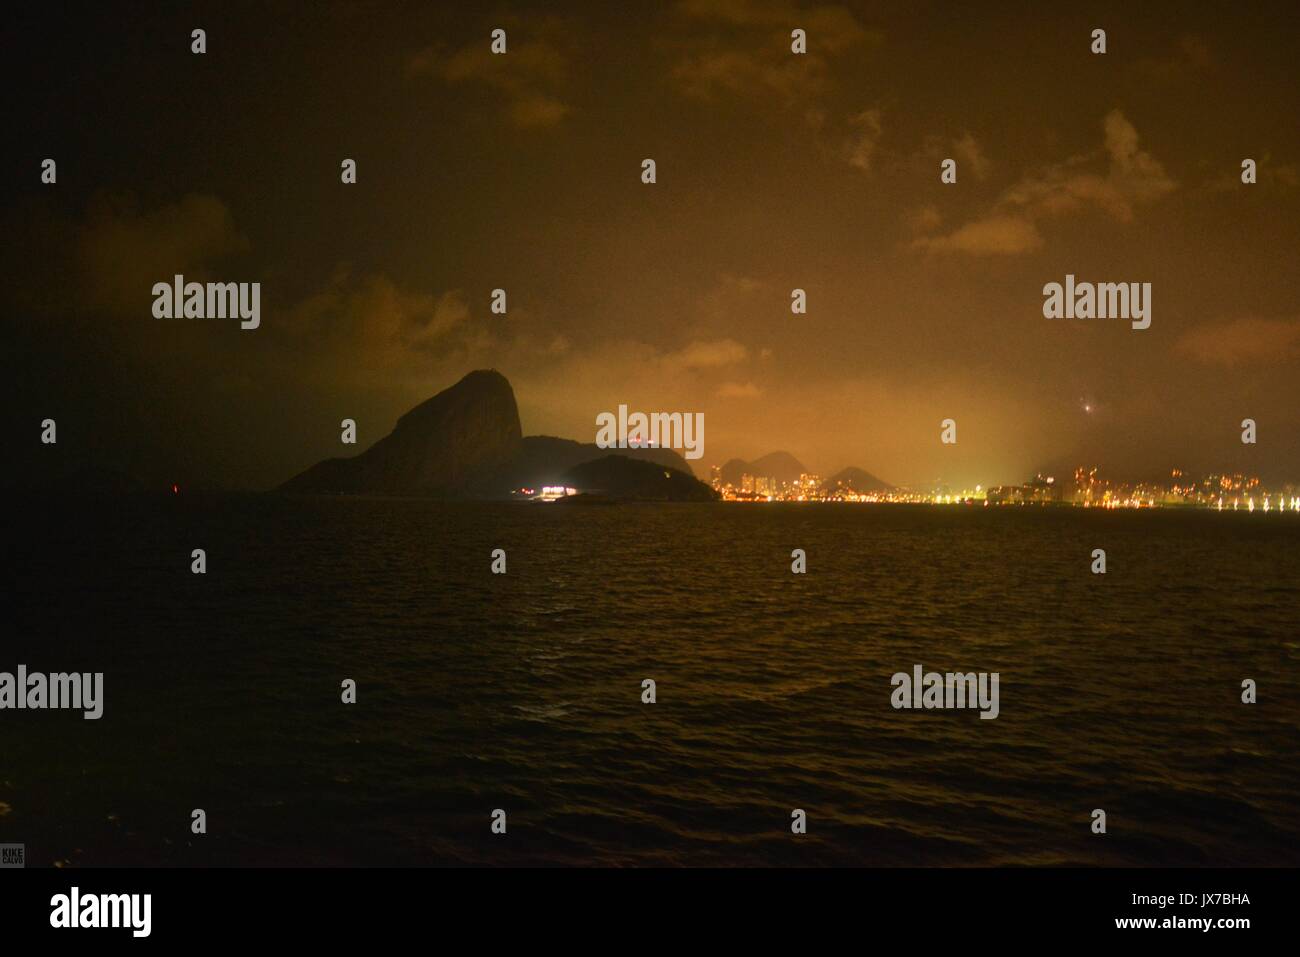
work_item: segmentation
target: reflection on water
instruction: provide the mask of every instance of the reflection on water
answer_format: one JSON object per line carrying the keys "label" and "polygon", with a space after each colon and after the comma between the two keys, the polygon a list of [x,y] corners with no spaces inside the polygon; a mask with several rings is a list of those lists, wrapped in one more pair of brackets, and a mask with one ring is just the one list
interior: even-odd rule
{"label": "reflection on water", "polygon": [[[25,842],[31,863],[206,863],[1015,864],[1300,864],[1300,813],[1296,808],[1300,699],[1300,521],[1290,515],[864,506],[626,506],[596,509],[226,496],[96,503],[34,503],[19,519],[12,635],[0,669],[105,671],[105,718],[93,723],[66,712],[0,714],[0,842]],[[917,664],[936,671],[999,671],[1001,716],[980,721],[977,711],[894,711],[889,676]],[[491,549],[507,549],[508,575],[489,575]],[[208,575],[189,574],[193,547],[207,549]],[[507,837],[488,832],[493,808],[508,811]],[[190,811],[205,808],[210,833],[190,835]],[[1106,548],[1109,574],[1089,573],[1092,548]],[[1108,835],[1089,833],[1091,809],[1107,810]],[[808,811],[808,834],[790,835],[791,809]],[[1240,704],[1241,680],[1259,682],[1259,704]],[[339,703],[342,679],[358,681],[358,704]],[[808,574],[790,574],[790,551],[807,551]],[[641,704],[641,681],[656,679],[658,703]]]}

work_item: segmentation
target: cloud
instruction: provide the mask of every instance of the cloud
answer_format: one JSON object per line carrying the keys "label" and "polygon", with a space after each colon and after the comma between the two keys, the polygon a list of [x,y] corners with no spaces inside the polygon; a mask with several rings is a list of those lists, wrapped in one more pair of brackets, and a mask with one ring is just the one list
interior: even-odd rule
{"label": "cloud", "polygon": [[849,164],[870,173],[882,132],[882,111],[877,108],[864,111],[850,118],[849,125],[853,131],[846,145],[846,153]]}
{"label": "cloud", "polygon": [[1176,350],[1200,363],[1229,367],[1245,364],[1261,364],[1291,361],[1300,358],[1300,319],[1278,319],[1240,318],[1232,321],[1203,326],[1184,334],[1175,344]]}
{"label": "cloud", "polygon": [[678,351],[665,355],[662,360],[665,365],[673,369],[695,370],[733,365],[743,362],[748,358],[748,349],[742,344],[733,339],[723,339],[694,341]]}
{"label": "cloud", "polygon": [[[682,19],[733,27],[727,40],[692,21],[689,35],[676,38],[669,44],[676,56],[670,71],[670,79],[682,95],[706,101],[725,95],[767,104],[774,99],[784,107],[808,106],[808,98],[826,93],[832,88],[832,61],[848,50],[877,38],[846,6],[826,5],[804,8],[785,0],[682,0],[675,9]],[[807,53],[794,55],[790,50],[791,31],[798,27],[807,33]],[[815,122],[817,110],[809,110],[810,122]]]}
{"label": "cloud", "polygon": [[795,28],[805,29],[808,39],[808,56],[823,50],[831,54],[839,54],[876,36],[874,32],[864,27],[848,7],[836,5],[822,5],[803,7],[790,0],[682,0],[677,7],[678,12],[694,19],[727,23],[738,27],[780,32],[785,44],[785,50],[789,53],[790,32]]}
{"label": "cloud", "polygon": [[278,345],[288,347],[295,344],[300,354],[300,371],[314,378],[381,384],[423,374],[432,360],[444,360],[478,348],[483,331],[473,328],[470,308],[462,291],[421,292],[402,289],[392,278],[379,274],[355,277],[341,267],[323,288],[296,303],[269,321]]}
{"label": "cloud", "polygon": [[670,77],[680,92],[691,98],[709,100],[723,93],[738,96],[760,95],[767,100],[774,98],[784,106],[793,105],[807,88],[820,89],[825,85],[824,69],[817,60],[810,69],[795,61],[777,62],[765,61],[751,51],[726,49],[693,52],[682,56],[672,67]]}
{"label": "cloud", "polygon": [[1207,43],[1201,37],[1191,34],[1184,34],[1178,38],[1173,49],[1164,55],[1143,57],[1134,62],[1134,69],[1142,83],[1170,83],[1185,79],[1212,67],[1216,63]]}
{"label": "cloud", "polygon": [[571,111],[570,107],[556,99],[543,95],[521,97],[513,101],[509,108],[509,116],[514,125],[521,128],[554,126],[562,121]]}
{"label": "cloud", "polygon": [[[750,277],[721,272],[710,287],[698,298],[693,315],[699,329],[726,330],[735,328],[754,312],[763,310],[781,294],[771,282]],[[789,296],[787,290],[782,298]]]}
{"label": "cloud", "polygon": [[481,84],[499,92],[506,99],[503,114],[512,125],[521,128],[542,128],[557,126],[573,110],[560,96],[569,74],[569,55],[563,50],[570,34],[566,25],[553,18],[529,24],[528,31],[514,29],[523,21],[508,17],[502,21],[507,32],[508,53],[493,55],[487,35],[451,53],[440,43],[419,51],[407,61],[407,74],[414,77],[434,76],[452,84]]}
{"label": "cloud", "polygon": [[346,290],[334,288],[300,305],[295,313],[307,313],[319,328],[321,319],[333,319],[350,335],[380,347],[391,346],[399,350],[428,351],[469,321],[470,313],[464,295],[459,289],[439,294],[403,291],[389,277],[372,274]]}
{"label": "cloud", "polygon": [[[1025,178],[1002,197],[1004,205],[1020,207],[1033,216],[1061,215],[1092,206],[1098,207],[1117,220],[1127,222],[1132,220],[1136,206],[1152,203],[1175,189],[1177,185],[1165,172],[1159,161],[1138,147],[1138,132],[1119,110],[1113,110],[1104,119],[1104,144],[1102,153],[1068,160]],[[1087,169],[1100,154],[1110,161],[1104,174]]]}
{"label": "cloud", "polygon": [[904,211],[903,216],[904,223],[908,230],[915,234],[923,234],[932,232],[941,225],[943,218],[939,208],[931,203],[924,206]]}
{"label": "cloud", "polygon": [[827,41],[845,45],[854,39],[852,31],[862,31],[854,16],[845,7],[827,6],[805,9],[790,0],[682,0],[677,5],[678,12],[694,18],[724,22],[739,26],[782,26],[787,24],[804,27],[813,24],[833,35],[842,31],[848,36],[832,37]]}
{"label": "cloud", "polygon": [[959,179],[965,181],[968,176],[982,182],[987,178],[992,167],[978,139],[971,132],[965,132],[959,137],[932,135],[926,136],[918,150],[909,158],[910,164],[918,174],[929,176],[932,170],[938,171],[940,161],[952,158],[958,160]]}
{"label": "cloud", "polygon": [[[123,195],[96,197],[83,217],[35,218],[40,229],[18,229],[17,236],[30,237],[39,256],[23,266],[33,282],[14,282],[22,274],[10,271],[8,287],[44,291],[30,302],[31,334],[25,346],[43,363],[78,363],[77,388],[134,403],[133,412],[145,421],[180,421],[221,400],[258,424],[275,419],[264,410],[282,402],[310,421],[312,404],[342,400],[376,414],[404,410],[471,368],[490,365],[495,354],[526,355],[539,365],[564,352],[564,342],[549,328],[546,339],[522,336],[526,308],[512,310],[510,321],[489,314],[486,296],[476,311],[461,290],[428,291],[410,287],[384,274],[354,274],[340,267],[298,299],[287,295],[284,266],[262,260],[253,271],[244,253],[251,248],[228,205],[215,196],[195,194],[148,208]],[[241,331],[238,324],[156,319],[152,313],[153,285],[178,273],[193,281],[261,282],[261,322],[257,331]],[[291,456],[264,448],[273,472],[289,468]],[[122,449],[135,448],[140,439],[125,434]],[[189,456],[190,451],[171,449],[157,454]],[[213,427],[229,441],[231,431],[224,425]],[[156,403],[159,394],[177,397],[175,402]],[[221,470],[220,455],[214,451],[212,469]]]}
{"label": "cloud", "polygon": [[755,399],[761,397],[762,391],[752,382],[739,383],[733,382],[726,382],[717,389],[716,394],[718,398]]}
{"label": "cloud", "polygon": [[990,165],[977,139],[968,132],[953,142],[953,150],[965,169],[969,169],[979,181],[987,177]]}
{"label": "cloud", "polygon": [[[148,209],[125,197],[100,197],[86,216],[40,231],[18,230],[13,235],[33,238],[33,267],[49,274],[41,285],[55,288],[57,276],[72,278],[58,303],[41,303],[42,330],[55,337],[55,324],[83,318],[113,349],[119,367],[147,366],[179,381],[214,381],[222,391],[250,398],[274,387],[314,396],[346,394],[396,409],[419,400],[468,369],[494,365],[527,382],[552,382],[559,410],[573,404],[559,393],[579,379],[595,394],[606,376],[651,398],[664,388],[681,398],[715,391],[710,375],[742,367],[753,358],[747,346],[724,330],[739,310],[774,293],[765,281],[725,273],[698,304],[700,329],[666,347],[620,338],[594,340],[542,315],[532,322],[525,306],[513,307],[508,318],[489,315],[487,300],[477,301],[458,288],[435,290],[408,285],[383,272],[355,272],[342,264],[305,294],[285,300],[283,284],[263,282],[262,324],[254,334],[195,322],[161,323],[151,317],[152,286],[178,272],[194,280],[260,281],[264,276],[226,267],[220,260],[249,249],[229,207],[214,196],[194,195]],[[104,316],[121,317],[123,329],[109,330]],[[276,275],[275,263],[261,264]]]}
{"label": "cloud", "polygon": [[994,215],[987,218],[965,224],[948,235],[936,237],[920,237],[912,241],[913,248],[936,252],[953,251],[976,255],[1014,255],[1032,251],[1041,248],[1043,241],[1033,221],[1023,216],[1009,215]]}
{"label": "cloud", "polygon": [[[1256,158],[1256,177],[1258,186],[1288,192],[1300,187],[1300,164],[1274,161],[1271,151],[1266,151]],[[1241,178],[1243,172],[1239,163],[1204,183],[1202,188],[1212,193],[1233,192],[1244,187]]]}
{"label": "cloud", "polygon": [[1035,250],[1042,245],[1039,222],[1096,208],[1119,222],[1132,222],[1138,207],[1154,203],[1178,187],[1155,157],[1140,148],[1137,130],[1119,110],[1112,110],[1103,120],[1104,139],[1101,150],[1053,164],[1025,176],[1004,192],[990,211],[941,238],[914,240],[913,247],[937,251],[949,250],[973,254],[1016,254]]}
{"label": "cloud", "polygon": [[153,284],[181,274],[198,281],[207,281],[212,262],[249,249],[249,241],[236,229],[230,208],[212,194],[189,194],[178,201],[153,210],[141,211],[132,197],[121,195],[100,195],[91,202],[85,222],[78,231],[77,249],[87,286],[87,305],[117,313],[135,313],[148,310]]}
{"label": "cloud", "polygon": [[1287,189],[1294,189],[1300,185],[1300,164],[1291,163],[1289,164],[1279,164],[1271,168],[1266,176],[1271,175],[1272,180],[1265,179],[1266,182],[1273,181]]}

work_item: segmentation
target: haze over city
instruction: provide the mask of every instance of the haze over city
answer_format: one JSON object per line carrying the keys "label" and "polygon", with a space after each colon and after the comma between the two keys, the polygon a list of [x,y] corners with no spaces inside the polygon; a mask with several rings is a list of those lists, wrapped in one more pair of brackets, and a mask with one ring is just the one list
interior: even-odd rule
{"label": "haze over city", "polygon": [[[57,417],[64,461],[123,470],[148,482],[267,489],[338,449],[339,420],[356,419],[361,449],[388,433],[398,415],[478,368],[499,368],[515,386],[524,432],[593,441],[600,412],[626,405],[705,414],[707,448],[696,469],[784,449],[824,477],[853,464],[899,486],[971,488],[1098,464],[1119,479],[1166,475],[1172,467],[1294,481],[1300,474],[1296,377],[1300,345],[1300,138],[1294,40],[1279,42],[1273,20],[1285,5],[1144,11],[1119,2],[1041,16],[1030,3],[966,9],[693,1],[638,9],[518,4],[468,17],[462,10],[330,4],[286,33],[250,7],[206,13],[209,53],[195,58],[187,46],[192,14],[164,11],[103,53],[111,11],[66,12],[56,30],[33,30],[13,69],[39,69],[40,83],[14,104],[6,166],[5,322],[14,429],[34,440],[15,452],[15,473],[40,472],[39,421]],[[261,283],[261,326],[153,317],[150,288],[173,277]],[[1043,318],[1043,286],[1069,275],[1090,281],[1151,283],[1151,324]],[[497,25],[509,31],[510,55],[491,58],[484,37]],[[113,65],[87,86],[74,65],[107,54]],[[807,30],[808,54],[790,56],[790,28]],[[1090,53],[1089,31],[1106,27],[1109,52]],[[57,185],[39,181],[43,158],[58,159]],[[1258,421],[1258,444],[1242,446],[1240,421]],[[508,291],[507,314],[489,312],[492,289]],[[955,446],[938,441],[943,419],[959,423]],[[957,159],[957,183],[940,183],[942,159]],[[807,291],[807,314],[790,313],[793,289]],[[340,184],[343,159],[357,161],[357,183]],[[1258,182],[1241,183],[1244,158],[1257,161]],[[657,182],[641,182],[642,159],[656,160]],[[76,106],[77,124],[48,123]]]}

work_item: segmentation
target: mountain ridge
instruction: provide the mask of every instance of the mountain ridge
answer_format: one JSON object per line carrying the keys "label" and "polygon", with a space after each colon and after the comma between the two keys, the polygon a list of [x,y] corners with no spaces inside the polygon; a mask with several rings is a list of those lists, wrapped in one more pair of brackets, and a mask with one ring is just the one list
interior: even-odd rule
{"label": "mountain ridge", "polygon": [[[496,370],[476,370],[400,416],[391,432],[355,456],[325,458],[279,485],[277,492],[304,493],[407,495],[446,498],[508,498],[515,490],[568,483],[576,468],[607,457],[619,458],[650,467],[628,469],[614,464],[597,473],[615,487],[601,490],[630,497],[697,497],[702,485],[679,453],[667,448],[621,449],[615,454],[592,443],[550,436],[523,436],[514,391],[507,378]],[[681,474],[691,485],[674,479],[669,484],[645,482],[664,471]]]}
{"label": "mountain ridge", "polygon": [[843,485],[859,493],[882,492],[895,491],[895,486],[885,482],[869,472],[854,466],[849,466],[836,473],[824,482],[826,488],[833,488],[837,485]]}
{"label": "mountain ridge", "polygon": [[727,461],[720,469],[720,476],[722,483],[740,487],[743,473],[758,477],[772,477],[783,483],[791,484],[799,480],[801,475],[808,471],[804,465],[790,453],[783,451],[774,451],[751,461],[735,458]]}

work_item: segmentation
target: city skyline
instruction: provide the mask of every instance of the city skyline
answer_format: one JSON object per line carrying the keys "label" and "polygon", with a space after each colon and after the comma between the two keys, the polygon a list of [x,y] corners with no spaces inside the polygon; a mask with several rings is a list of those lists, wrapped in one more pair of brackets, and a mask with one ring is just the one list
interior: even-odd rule
{"label": "city skyline", "polygon": [[1170,470],[1167,482],[1141,481],[1105,476],[1098,467],[1077,467],[1071,476],[1060,479],[1039,473],[1020,484],[977,485],[973,488],[953,489],[938,483],[927,488],[894,487],[886,489],[857,488],[844,474],[855,470],[850,467],[826,479],[815,473],[803,473],[794,481],[782,481],[770,475],[742,473],[739,484],[724,481],[717,465],[710,467],[710,485],[726,501],[786,501],[957,504],[1049,504],[1112,507],[1195,506],[1231,510],[1300,511],[1300,483],[1289,482],[1270,487],[1254,475],[1214,472],[1200,477],[1179,469]]}

